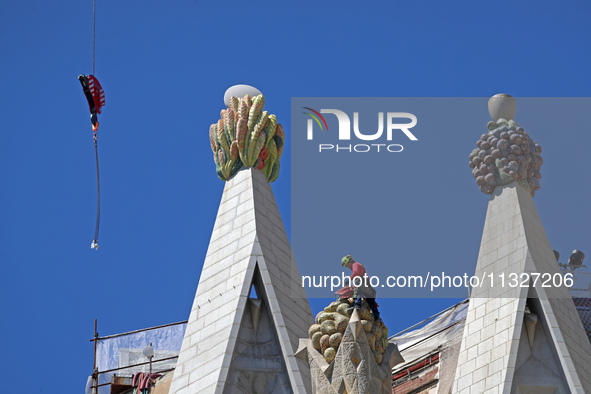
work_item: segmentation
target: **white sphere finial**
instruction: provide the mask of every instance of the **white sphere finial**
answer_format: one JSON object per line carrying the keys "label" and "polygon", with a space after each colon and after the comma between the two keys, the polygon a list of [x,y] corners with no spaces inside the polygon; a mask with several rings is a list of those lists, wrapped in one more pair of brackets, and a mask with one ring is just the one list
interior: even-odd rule
{"label": "white sphere finial", "polygon": [[231,97],[241,98],[248,94],[251,98],[263,94],[259,90],[252,86],[243,84],[239,84],[231,87],[227,89],[224,95],[224,102],[226,107],[230,107],[230,101]]}
{"label": "white sphere finial", "polygon": [[145,357],[150,358],[154,357],[155,352],[153,347],[152,346],[151,342],[150,345],[145,347],[142,349],[142,353]]}
{"label": "white sphere finial", "polygon": [[500,119],[510,120],[514,119],[516,111],[516,105],[515,100],[512,96],[508,94],[501,93],[493,96],[489,99],[488,103],[488,107],[489,113],[493,121],[497,121]]}

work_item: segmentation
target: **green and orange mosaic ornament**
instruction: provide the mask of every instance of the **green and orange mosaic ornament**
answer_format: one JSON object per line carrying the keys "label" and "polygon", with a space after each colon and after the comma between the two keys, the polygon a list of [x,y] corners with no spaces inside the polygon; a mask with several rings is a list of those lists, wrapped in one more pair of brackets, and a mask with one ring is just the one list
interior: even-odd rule
{"label": "green and orange mosaic ornament", "polygon": [[280,160],[283,149],[285,136],[283,130],[282,125],[278,123],[275,115],[269,115],[267,111],[263,111],[265,103],[264,95],[260,94],[251,99],[250,95],[246,95],[242,98],[231,97],[229,107],[221,111],[218,122],[210,126],[209,135],[218,177],[223,181],[227,181],[241,169],[252,167],[262,170],[265,175],[270,182],[275,181],[279,174]]}

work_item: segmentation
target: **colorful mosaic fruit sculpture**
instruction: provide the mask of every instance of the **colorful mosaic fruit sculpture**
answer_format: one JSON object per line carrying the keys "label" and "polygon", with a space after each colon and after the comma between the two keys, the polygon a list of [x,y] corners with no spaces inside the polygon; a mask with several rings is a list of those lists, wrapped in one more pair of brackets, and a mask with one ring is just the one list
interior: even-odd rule
{"label": "colorful mosaic fruit sculpture", "polygon": [[225,181],[232,177],[241,168],[255,167],[261,169],[271,183],[277,179],[279,172],[279,165],[285,138],[281,124],[278,124],[276,116],[263,110],[265,103],[264,95],[259,95],[252,99],[247,95],[240,99],[232,96],[230,107],[220,112],[221,119],[216,123],[210,126],[209,136],[216,166],[216,170],[219,178]]}
{"label": "colorful mosaic fruit sculpture", "polygon": [[[340,299],[332,303],[317,314],[315,322],[309,329],[309,336],[312,341],[314,348],[318,350],[329,364],[334,360],[343,336],[349,322],[349,319],[353,310],[354,301],[351,297],[350,299]],[[367,303],[363,299],[362,306],[358,311],[360,318],[376,362],[380,364],[388,344],[388,330],[382,320],[375,321],[372,313]]]}
{"label": "colorful mosaic fruit sculpture", "polygon": [[488,134],[483,134],[476,144],[478,148],[474,149],[469,157],[473,175],[482,193],[491,194],[496,186],[503,186],[515,181],[531,193],[532,198],[540,187],[541,174],[540,170],[543,160],[540,154],[542,150],[540,145],[531,139],[528,134],[513,120],[506,121],[501,119],[498,123],[493,121],[488,123]]}

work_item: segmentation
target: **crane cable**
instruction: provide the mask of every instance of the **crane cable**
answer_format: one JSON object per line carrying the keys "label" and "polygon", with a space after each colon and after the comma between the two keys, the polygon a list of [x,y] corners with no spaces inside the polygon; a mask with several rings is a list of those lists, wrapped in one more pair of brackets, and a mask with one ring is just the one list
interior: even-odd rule
{"label": "crane cable", "polygon": [[[97,128],[93,127],[93,137],[95,153],[96,164],[97,184],[97,208],[95,230],[93,241],[90,248],[98,250],[98,237],[99,233],[100,213],[100,184],[99,171],[98,150],[97,146],[98,138],[97,140],[98,123]],[[92,57],[93,66],[92,64],[93,75],[95,75],[95,32],[96,10],[96,0],[93,0],[93,59]]]}
{"label": "crane cable", "polygon": [[95,75],[95,33],[96,7],[96,0],[93,0],[93,75]]}
{"label": "crane cable", "polygon": [[98,249],[98,237],[99,233],[100,211],[100,186],[98,154],[97,143],[97,132],[93,130],[93,136],[95,152],[96,165],[97,185],[97,209],[95,229],[94,238],[90,248]]}

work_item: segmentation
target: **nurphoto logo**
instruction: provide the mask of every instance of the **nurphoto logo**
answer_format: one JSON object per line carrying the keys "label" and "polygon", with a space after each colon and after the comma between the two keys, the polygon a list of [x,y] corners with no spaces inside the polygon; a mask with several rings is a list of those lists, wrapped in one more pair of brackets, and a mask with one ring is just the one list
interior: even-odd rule
{"label": "nurphoto logo", "polygon": [[[384,112],[378,112],[378,131],[371,133],[366,133],[361,131],[359,127],[359,112],[353,112],[353,133],[355,139],[363,141],[373,141],[384,140],[383,136],[384,132],[384,123],[386,123],[386,130],[385,141],[390,142],[396,133],[401,132],[412,141],[416,141],[419,139],[409,130],[417,125],[417,117],[411,113],[403,112],[387,112],[384,118]],[[343,111],[336,109],[321,109],[318,111],[308,107],[302,107],[311,112],[302,112],[310,117],[307,121],[307,140],[314,140],[314,125],[317,124],[321,131],[329,130],[326,120],[321,114],[332,114],[336,116],[338,123],[338,141],[352,141],[351,124],[350,117]],[[327,151],[340,152],[344,151],[362,153],[373,151],[402,152],[404,147],[400,144],[383,143],[337,144],[320,143],[318,152],[322,153]],[[401,123],[405,118],[407,122]]]}

